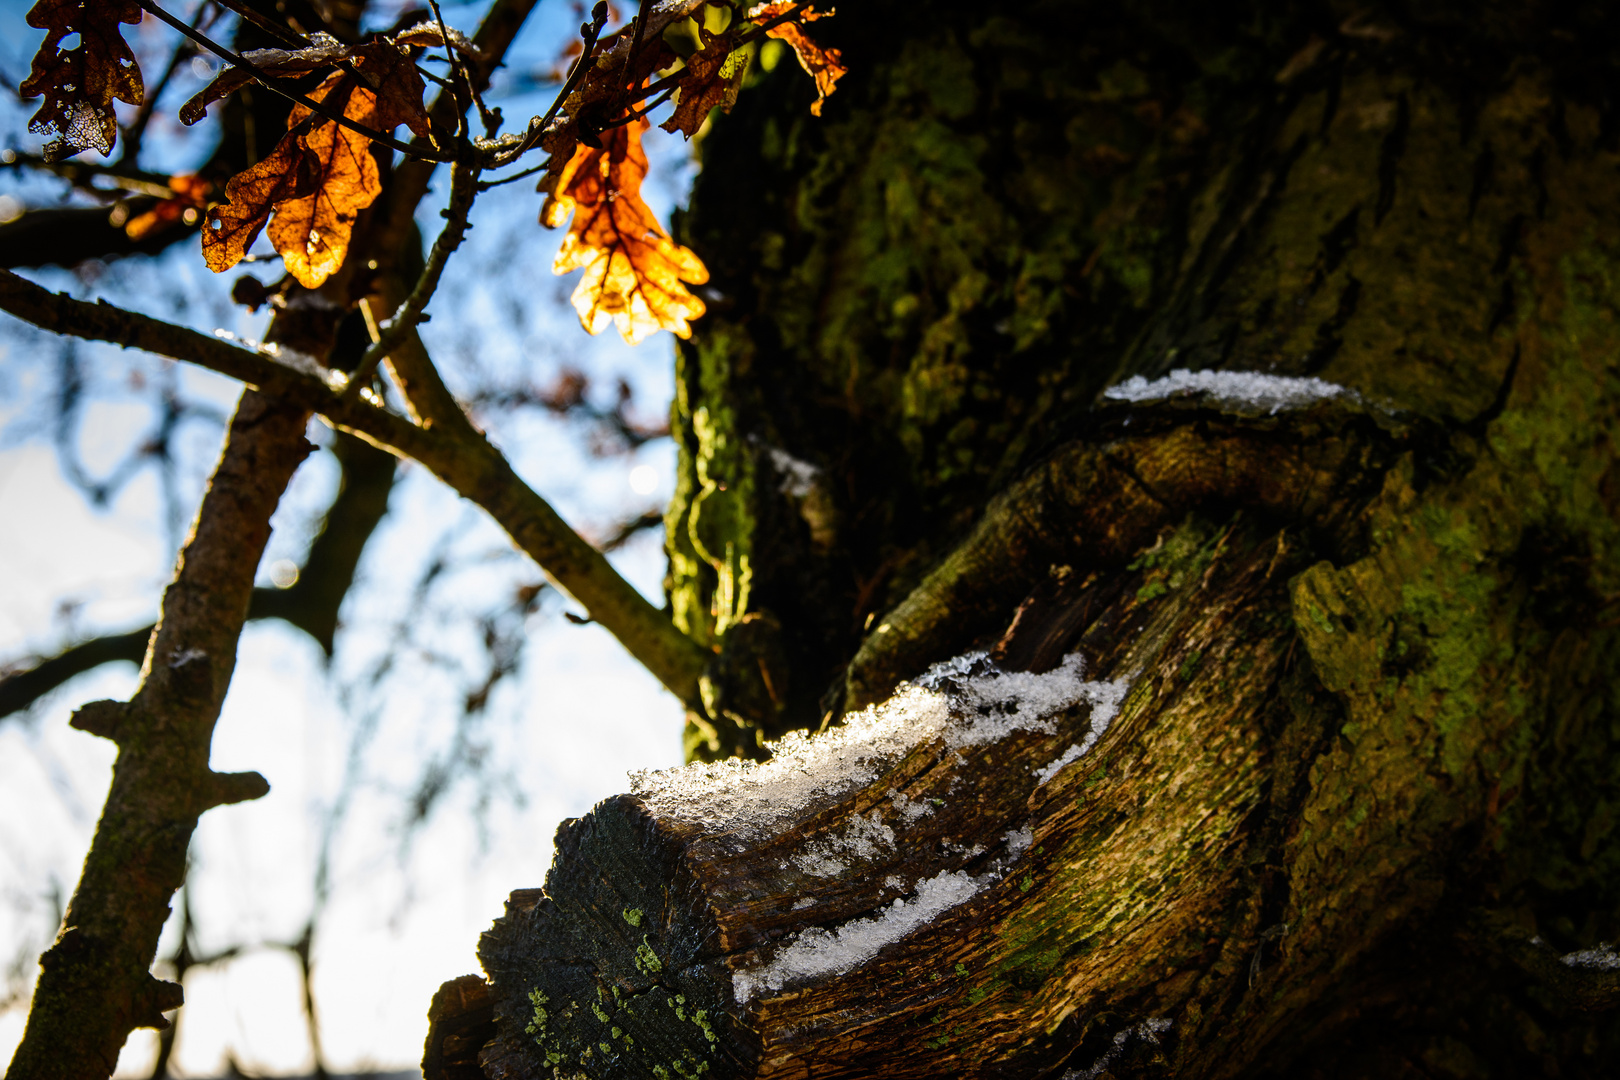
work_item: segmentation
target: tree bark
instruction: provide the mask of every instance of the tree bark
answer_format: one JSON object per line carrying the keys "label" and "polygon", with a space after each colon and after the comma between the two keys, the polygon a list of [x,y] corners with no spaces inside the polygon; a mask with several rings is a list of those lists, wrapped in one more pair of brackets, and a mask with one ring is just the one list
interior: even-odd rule
{"label": "tree bark", "polygon": [[[720,650],[689,735],[695,755],[771,757],[764,741],[878,702],[878,718],[948,711],[873,749],[863,772],[833,766],[877,721],[856,719],[747,772],[716,764],[684,803],[656,778],[563,826],[545,889],[519,891],[480,947],[498,1031],[479,1059],[494,1080],[544,1076],[1608,1076],[1618,1069],[1620,872],[1617,696],[1620,498],[1613,432],[1620,409],[1620,208],[1612,178],[1620,160],[1610,8],[1538,5],[1199,8],[1038,3],[1010,9],[943,3],[871,6],[816,25],[853,68],[817,121],[783,65],[762,78],[700,144],[705,166],[681,229],[712,268],[711,315],[680,353],[673,427],[682,455],[670,526],[672,610],[685,633]],[[1103,389],[1180,368],[1321,378],[1346,392],[1299,409],[1161,389],[1122,405]],[[993,671],[895,695],[896,684],[975,648],[1034,683],[992,702]],[[1130,687],[1098,740],[1099,689],[1048,708],[1067,667],[1034,675],[1077,644],[1091,682]],[[1021,704],[1041,715],[983,742],[962,732]],[[732,690],[727,668],[769,671],[769,700]]]}

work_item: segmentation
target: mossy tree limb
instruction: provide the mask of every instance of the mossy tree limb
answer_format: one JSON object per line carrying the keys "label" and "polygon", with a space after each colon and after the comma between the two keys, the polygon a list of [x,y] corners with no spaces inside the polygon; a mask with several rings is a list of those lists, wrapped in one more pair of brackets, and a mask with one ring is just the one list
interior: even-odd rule
{"label": "mossy tree limb", "polygon": [[[1612,180],[1620,145],[1606,5],[1374,6],[1047,4],[1001,9],[947,1],[867,7],[840,41],[853,70],[817,123],[786,83],[767,79],[710,133],[683,237],[709,261],[717,303],[681,356],[675,422],[683,470],[670,517],[676,606],[718,620],[723,592],[714,552],[748,555],[751,612],[780,619],[793,715],[824,712],[829,679],[859,704],[969,647],[990,647],[1013,619],[1075,626],[1104,677],[1129,649],[1142,668],[1124,714],[1042,802],[1016,799],[1037,751],[973,761],[941,799],[978,805],[949,838],[988,861],[1006,822],[1031,824],[1030,887],[988,882],[946,928],[922,927],[856,968],[740,1001],[728,986],[816,928],[849,928],[890,906],[889,868],[854,864],[834,883],[796,879],[788,869],[858,811],[896,830],[890,775],[811,810],[782,835],[753,840],[692,827],[626,795],[563,829],[552,879],[511,907],[483,948],[504,1025],[485,1069],[504,1078],[551,1066],[592,1075],[843,1075],[1034,1075],[1424,1077],[1608,1076],[1619,1067],[1611,944],[1620,936],[1620,696],[1619,572],[1620,212]],[[1245,464],[1217,449],[1230,418],[1196,415],[1198,401],[1127,408],[1101,399],[1105,386],[1182,368],[1322,377],[1360,395],[1369,452],[1353,470],[1325,467],[1335,438],[1310,411],[1271,418],[1279,439]],[[670,1010],[651,1034],[585,1009],[587,988],[651,988],[635,959],[646,944],[678,1001],[725,1002],[718,1046]],[[702,536],[706,480],[740,467],[754,478],[730,535]],[[947,865],[920,835],[897,859],[903,899]],[[542,1057],[517,990],[552,995]],[[667,951],[614,920],[626,905],[666,928]],[[1027,624],[999,655],[1033,655],[1052,643]],[[1162,459],[1143,449],[1184,422],[1182,454]],[[794,461],[813,470],[832,507],[812,506]],[[1147,608],[1173,619],[1164,638],[1129,617]],[[1320,483],[1286,490],[1314,454]],[[613,1027],[660,1052],[633,1056]]]}

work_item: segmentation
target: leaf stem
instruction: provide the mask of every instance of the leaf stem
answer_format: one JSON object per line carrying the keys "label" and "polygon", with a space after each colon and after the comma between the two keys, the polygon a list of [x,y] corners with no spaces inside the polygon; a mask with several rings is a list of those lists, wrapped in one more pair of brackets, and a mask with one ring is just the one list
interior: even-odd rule
{"label": "leaf stem", "polygon": [[284,43],[296,48],[308,48],[311,44],[308,38],[264,15],[240,0],[213,0],[222,7],[226,8]]}

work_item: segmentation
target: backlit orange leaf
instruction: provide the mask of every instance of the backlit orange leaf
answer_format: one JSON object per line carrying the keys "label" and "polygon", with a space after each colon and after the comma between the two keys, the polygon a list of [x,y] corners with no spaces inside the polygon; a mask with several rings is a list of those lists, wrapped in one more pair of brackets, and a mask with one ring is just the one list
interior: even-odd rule
{"label": "backlit orange leaf", "polygon": [[627,342],[634,345],[662,328],[684,338],[690,335],[690,322],[706,311],[702,301],[688,291],[684,283],[701,284],[708,280],[708,271],[693,252],[675,243],[664,231],[639,195],[649,165],[641,146],[641,134],[649,122],[640,120],[602,132],[600,150],[580,145],[563,170],[541,213],[541,222],[555,229],[572,213],[574,218],[552,268],[559,275],[582,269],[584,274],[571,299],[585,329],[594,335],[613,323]]}
{"label": "backlit orange leaf", "polygon": [[[316,185],[308,194],[278,202],[267,235],[282,257],[286,269],[304,288],[317,288],[342,265],[359,211],[370,205],[381,192],[380,174],[366,137],[330,121],[319,124],[298,139],[308,156]],[[362,126],[376,127],[377,97],[365,87],[352,88],[342,114]],[[308,96],[321,101],[346,76],[338,73]],[[297,126],[312,114],[305,106],[295,106],[288,123]]]}
{"label": "backlit orange leaf", "polygon": [[[44,95],[45,101],[29,123],[31,133],[56,136],[44,149],[46,160],[57,161],[91,148],[110,155],[118,130],[112,102],[116,99],[136,106],[143,101],[144,89],[140,70],[118,27],[120,23],[140,23],[144,13],[134,0],[39,0],[26,16],[29,25],[48,32],[33,60],[30,74],[18,90],[25,99]],[[64,37],[77,33],[80,43],[67,51],[57,48]]]}
{"label": "backlit orange leaf", "polygon": [[[271,215],[268,235],[290,274],[305,288],[317,288],[342,265],[358,214],[381,193],[380,175],[367,138],[332,121],[318,122],[306,106],[296,106],[288,118],[289,130],[269,157],[234,177],[226,187],[229,204],[212,207],[203,234],[204,257],[210,269],[220,273],[239,263]],[[368,88],[352,86],[343,105],[343,115],[358,124],[376,129],[379,99]],[[308,96],[322,102],[350,77],[337,72]]]}
{"label": "backlit orange leaf", "polygon": [[[811,113],[819,117],[824,100],[833,92],[835,84],[849,70],[842,64],[840,50],[822,48],[805,33],[800,22],[789,21],[780,24],[767,31],[769,36],[780,39],[793,48],[801,66],[815,81],[819,97],[811,106]],[[792,8],[791,0],[775,0],[775,2],[762,4],[750,10],[749,20],[760,21],[774,17]],[[834,10],[819,12],[806,5],[798,17],[801,22],[813,21],[836,14]]]}
{"label": "backlit orange leaf", "polygon": [[[400,124],[405,126],[414,134],[434,143],[424,102],[425,84],[408,51],[384,41],[359,46],[357,69],[368,82],[376,100],[374,117],[367,125],[390,135]],[[432,37],[436,39],[438,35],[436,26]]]}
{"label": "backlit orange leaf", "polygon": [[289,132],[277,145],[270,155],[232,178],[226,185],[227,203],[211,206],[202,233],[202,249],[207,266],[215,272],[224,272],[240,262],[267,222],[277,203],[307,195],[316,183],[312,163],[297,134]]}

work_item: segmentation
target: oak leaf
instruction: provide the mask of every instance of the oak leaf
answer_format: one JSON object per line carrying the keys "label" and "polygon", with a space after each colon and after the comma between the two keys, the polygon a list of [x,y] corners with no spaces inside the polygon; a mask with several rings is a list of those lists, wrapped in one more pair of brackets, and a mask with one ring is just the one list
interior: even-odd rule
{"label": "oak leaf", "polygon": [[[314,191],[278,201],[268,232],[269,240],[283,258],[285,268],[304,288],[317,288],[342,265],[359,211],[369,206],[382,191],[380,173],[367,137],[327,120],[298,138],[315,179]],[[343,115],[359,125],[375,129],[377,122],[377,96],[364,87],[353,87],[344,105]],[[308,96],[321,101],[348,76],[337,73]],[[299,105],[288,118],[294,128],[312,118],[309,108]]]}
{"label": "oak leaf", "polygon": [[590,68],[564,103],[555,121],[545,131],[539,145],[550,155],[548,178],[541,190],[549,190],[563,167],[571,160],[580,141],[590,146],[613,120],[623,114],[627,88],[644,85],[655,73],[668,69],[681,59],[662,36],[667,29],[708,5],[711,0],[666,0],[645,6],[646,20],[639,46],[635,48],[634,22],[600,38]]}
{"label": "oak leaf", "polygon": [[[836,14],[835,10],[819,12],[805,4],[797,17],[798,21],[789,21],[778,24],[767,31],[769,36],[783,41],[793,49],[803,70],[814,79],[819,96],[811,106],[812,115],[820,116],[823,102],[833,92],[836,82],[849,70],[843,65],[840,50],[821,47],[804,32],[802,23],[818,20]],[[776,0],[770,3],[761,4],[750,10],[748,19],[758,22],[775,17],[794,8],[793,0]]]}
{"label": "oak leaf", "polygon": [[613,323],[627,343],[635,344],[662,328],[684,338],[690,336],[690,322],[705,312],[703,301],[690,293],[684,283],[701,284],[708,280],[708,271],[693,252],[675,243],[664,231],[639,194],[649,164],[641,146],[641,132],[650,125],[643,119],[609,129],[601,134],[601,149],[580,145],[562,171],[542,211],[541,220],[548,228],[559,227],[571,212],[574,217],[552,268],[556,274],[585,271],[571,298],[584,328],[594,336]]}
{"label": "oak leaf", "polygon": [[[344,263],[357,215],[381,193],[380,173],[367,137],[331,121],[322,121],[302,104],[288,116],[289,129],[270,156],[232,179],[225,188],[229,204],[212,207],[203,234],[204,257],[210,269],[220,273],[238,263],[269,220],[268,236],[290,274],[304,287],[316,289]],[[379,102],[375,94],[340,71],[308,95],[315,101],[342,101],[342,114],[356,124],[376,130]],[[346,87],[346,97],[336,91]]]}
{"label": "oak leaf", "polygon": [[[415,134],[432,140],[424,100],[425,85],[406,46],[442,42],[436,26],[428,34],[417,27],[390,40],[380,40],[352,46],[339,43],[328,35],[318,34],[310,47],[295,50],[263,49],[246,52],[242,58],[264,73],[279,78],[297,78],[351,60],[379,102],[377,128],[389,134],[402,123]],[[194,125],[204,117],[207,106],[256,79],[243,68],[228,67],[181,107],[179,115],[184,125]],[[452,45],[476,55],[476,51],[462,36],[452,31]]]}
{"label": "oak leaf", "polygon": [[[46,160],[57,161],[91,148],[110,155],[118,132],[113,100],[139,106],[145,94],[140,70],[119,29],[119,23],[139,24],[144,14],[135,0],[39,0],[26,16],[29,25],[48,32],[33,60],[29,77],[18,88],[22,98],[45,96],[45,100],[28,125],[34,134],[58,136],[43,149]],[[80,42],[72,49],[59,50],[60,41],[76,33]]]}
{"label": "oak leaf", "polygon": [[673,114],[660,126],[666,131],[682,133],[689,139],[699,130],[711,111],[718,106],[728,113],[736,101],[747,73],[750,57],[750,51],[735,48],[735,34],[714,35],[701,50],[689,56],[677,82],[678,96]]}
{"label": "oak leaf", "polygon": [[241,261],[265,225],[278,203],[308,195],[316,183],[313,164],[297,133],[291,131],[280,140],[270,155],[230,179],[225,191],[228,202],[211,207],[202,234],[202,249],[207,266],[216,273],[226,271]]}
{"label": "oak leaf", "polygon": [[[390,134],[403,123],[411,132],[438,146],[431,133],[428,113],[424,104],[425,83],[408,51],[399,46],[383,41],[363,45],[357,48],[358,57],[357,70],[376,98],[375,114],[369,125],[375,129]],[[452,30],[453,42],[458,35]],[[434,27],[434,39],[438,36]]]}
{"label": "oak leaf", "polygon": [[[435,21],[422,21],[396,33],[387,39],[399,46],[444,47],[445,37]],[[450,46],[470,59],[479,60],[483,58],[483,53],[473,41],[454,27],[446,27]]]}

